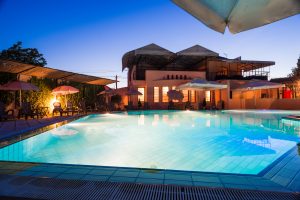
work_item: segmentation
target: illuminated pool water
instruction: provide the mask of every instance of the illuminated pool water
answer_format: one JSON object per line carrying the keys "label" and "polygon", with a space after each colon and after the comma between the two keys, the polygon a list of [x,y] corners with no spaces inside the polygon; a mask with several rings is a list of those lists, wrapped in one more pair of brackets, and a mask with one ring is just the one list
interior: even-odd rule
{"label": "illuminated pool water", "polygon": [[233,111],[219,112],[177,111],[143,111],[124,113],[91,115],[72,122],[71,123],[0,149],[0,160],[35,162],[92,165],[149,168],[228,173],[251,174],[258,174],[292,148],[300,141],[300,126],[294,123],[284,122],[280,117],[285,116],[290,112],[251,112]]}

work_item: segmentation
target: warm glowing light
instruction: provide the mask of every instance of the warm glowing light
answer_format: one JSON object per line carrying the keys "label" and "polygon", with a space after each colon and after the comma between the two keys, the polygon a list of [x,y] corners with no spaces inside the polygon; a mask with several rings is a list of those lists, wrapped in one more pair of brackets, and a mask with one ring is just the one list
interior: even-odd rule
{"label": "warm glowing light", "polygon": [[50,100],[50,109],[53,110],[54,109],[54,105],[52,105],[56,102],[57,102],[56,96]]}

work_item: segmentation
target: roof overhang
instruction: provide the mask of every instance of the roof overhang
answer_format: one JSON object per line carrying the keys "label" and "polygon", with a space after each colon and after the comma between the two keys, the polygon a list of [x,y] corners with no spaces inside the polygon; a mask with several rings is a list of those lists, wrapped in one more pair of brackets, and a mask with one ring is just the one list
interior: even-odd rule
{"label": "roof overhang", "polygon": [[218,61],[223,62],[229,63],[233,63],[237,64],[239,69],[245,71],[245,72],[257,69],[271,66],[275,65],[275,62],[273,61],[261,61],[247,60],[235,59],[219,58]]}
{"label": "roof overhang", "polygon": [[88,84],[97,85],[105,85],[113,83],[115,83],[115,80],[93,76],[87,75],[61,70],[51,68],[32,65],[8,60],[0,60],[0,72],[14,73],[15,74],[41,78],[57,79],[61,80],[70,81]]}

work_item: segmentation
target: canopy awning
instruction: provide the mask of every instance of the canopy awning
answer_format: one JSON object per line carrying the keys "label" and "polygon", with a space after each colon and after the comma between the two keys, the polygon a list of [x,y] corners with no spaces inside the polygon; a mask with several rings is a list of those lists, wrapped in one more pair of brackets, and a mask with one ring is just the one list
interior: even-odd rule
{"label": "canopy awning", "polygon": [[285,86],[284,84],[269,82],[270,81],[256,80],[252,80],[247,82],[246,82],[243,84],[241,84],[232,89],[236,91],[254,90],[266,89],[270,89],[286,87]]}
{"label": "canopy awning", "polygon": [[177,89],[180,90],[209,90],[222,89],[226,89],[227,87],[227,85],[212,81],[208,81],[203,79],[196,78],[198,79],[193,79],[192,81],[178,86]]}
{"label": "canopy awning", "polygon": [[59,79],[61,80],[77,82],[82,83],[96,85],[105,85],[113,83],[115,83],[115,80],[93,76],[87,75],[71,72],[45,67],[38,66],[27,64],[16,62],[17,61],[0,60],[0,72],[6,72],[11,73],[28,76],[34,76],[40,78]]}
{"label": "canopy awning", "polygon": [[262,0],[258,1],[250,0],[173,0],[173,2],[185,10],[199,20],[212,29],[219,32],[224,33],[227,25],[231,33],[237,33],[262,26],[300,13],[300,0]]}

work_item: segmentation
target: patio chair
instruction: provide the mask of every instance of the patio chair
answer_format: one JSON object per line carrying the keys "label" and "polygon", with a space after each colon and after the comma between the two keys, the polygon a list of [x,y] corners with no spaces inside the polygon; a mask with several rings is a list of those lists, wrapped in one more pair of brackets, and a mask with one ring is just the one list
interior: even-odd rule
{"label": "patio chair", "polygon": [[86,104],[84,99],[83,99],[79,102],[78,107],[78,113],[80,113],[87,114]]}
{"label": "patio chair", "polygon": [[65,111],[63,111],[63,113],[67,113],[68,116],[69,114],[70,112],[73,117],[74,113],[78,112],[78,110],[74,108],[73,103],[69,101],[67,103],[67,107]]}
{"label": "patio chair", "polygon": [[30,102],[23,102],[21,106],[21,108],[19,114],[19,118],[24,117],[25,117],[26,121],[28,118],[28,117],[32,117],[30,118],[34,119],[35,115],[38,119],[38,115],[39,115],[36,109],[33,108]]}
{"label": "patio chair", "polygon": [[5,104],[2,102],[0,102],[0,121],[5,120],[7,120],[11,118],[12,120],[14,117],[14,110],[6,110]]}
{"label": "patio chair", "polygon": [[185,110],[188,110],[186,109],[190,110],[194,110],[194,108],[188,100],[185,105]]}
{"label": "patio chair", "polygon": [[59,102],[54,102],[53,105],[54,107],[52,112],[52,116],[54,116],[55,113],[59,112],[60,114],[60,116],[62,116],[64,112],[61,106],[61,103]]}

